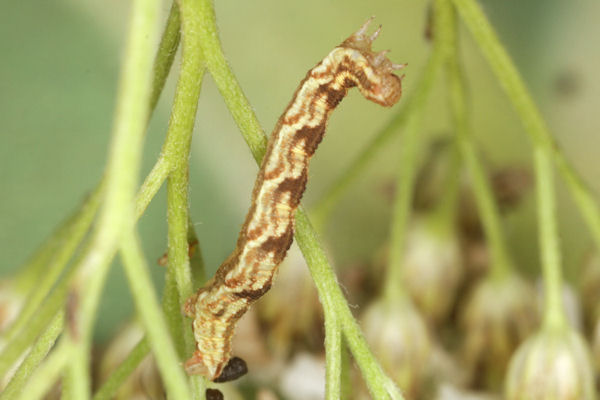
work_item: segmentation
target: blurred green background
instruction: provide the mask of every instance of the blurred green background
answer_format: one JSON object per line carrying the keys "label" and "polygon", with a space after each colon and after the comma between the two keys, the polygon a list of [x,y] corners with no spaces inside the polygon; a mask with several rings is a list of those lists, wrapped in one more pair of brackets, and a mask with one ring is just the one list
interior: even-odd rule
{"label": "blurred green background", "polygon": [[[9,276],[79,203],[98,181],[105,161],[130,2],[61,0],[52,2],[33,1],[3,2],[0,6],[0,188],[0,274]],[[264,129],[269,132],[305,72],[373,14],[384,29],[374,48],[393,50],[389,57],[396,62],[408,62],[404,90],[410,92],[421,72],[430,46],[423,36],[428,1],[227,1],[215,2],[224,50]],[[600,82],[600,50],[598,46],[600,3],[593,0],[570,2],[556,0],[502,1],[484,0],[482,5],[523,75],[547,121],[568,156],[596,193],[600,191],[599,134]],[[257,168],[211,79],[206,76],[194,136],[191,173],[192,215],[210,271],[214,270],[234,246],[236,235],[244,217]],[[391,207],[380,189],[394,176],[401,134],[382,153],[339,204],[323,238],[338,269],[352,262],[367,261],[386,239]],[[467,32],[462,30],[462,44],[470,91],[471,121],[486,158],[494,165],[530,164],[530,148],[521,126]],[[310,205],[400,106],[387,110],[365,101],[352,92],[332,118],[327,136],[312,164],[305,204]],[[534,206],[531,194],[523,206],[506,220],[506,233],[520,267],[534,275],[538,267]],[[571,279],[575,279],[582,256],[591,246],[590,238],[564,187],[560,186],[560,224],[565,266]],[[146,254],[153,266],[153,274],[160,290],[163,270],[153,262],[166,250],[165,194],[162,189],[139,224]],[[112,269],[102,307],[98,335],[104,340],[133,310],[121,266]],[[151,123],[144,155],[144,175],[157,157],[166,129],[175,80],[171,76]],[[438,81],[429,104],[422,138],[447,132],[448,116],[443,80]],[[170,5],[165,2],[162,9],[166,17]]]}

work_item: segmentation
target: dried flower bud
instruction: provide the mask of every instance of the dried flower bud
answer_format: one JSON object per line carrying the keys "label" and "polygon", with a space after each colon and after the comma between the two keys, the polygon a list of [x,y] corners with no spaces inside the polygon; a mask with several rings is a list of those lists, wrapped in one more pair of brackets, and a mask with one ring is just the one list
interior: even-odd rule
{"label": "dried flower bud", "polygon": [[427,371],[431,345],[430,338],[425,323],[410,301],[404,300],[394,303],[387,301],[379,300],[368,307],[361,318],[366,338],[369,343],[374,354],[381,363],[384,369],[396,382],[402,389],[408,400],[417,398]]}
{"label": "dried flower bud", "polygon": [[461,322],[464,333],[463,353],[467,368],[471,371],[473,383],[477,386],[482,386],[494,389],[499,388],[512,353],[518,346],[533,330],[537,324],[537,317],[534,290],[517,275],[513,274],[501,280],[486,279],[475,288],[461,316]]}
{"label": "dried flower bud", "polygon": [[403,280],[416,306],[430,324],[435,325],[440,323],[446,318],[454,303],[456,291],[461,279],[463,271],[459,245],[457,236],[438,231],[428,223],[426,218],[420,217],[414,221],[407,235],[405,251],[403,257]]}
{"label": "dried flower bud", "polygon": [[556,330],[544,329],[527,340],[519,349],[511,361],[506,381],[506,400],[552,400],[556,399],[565,400],[590,400],[595,399],[594,376],[587,346],[582,337],[574,330],[569,328],[564,330]]}

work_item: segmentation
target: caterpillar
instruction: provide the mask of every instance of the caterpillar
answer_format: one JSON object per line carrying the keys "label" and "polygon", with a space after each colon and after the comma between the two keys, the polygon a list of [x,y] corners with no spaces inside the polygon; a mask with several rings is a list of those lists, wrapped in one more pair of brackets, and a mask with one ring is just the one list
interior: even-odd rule
{"label": "caterpillar", "polygon": [[254,302],[269,290],[278,266],[282,261],[293,240],[294,216],[306,186],[309,161],[323,137],[329,116],[351,88],[356,86],[365,98],[383,106],[393,106],[401,97],[401,78],[392,73],[406,66],[392,63],[386,56],[387,51],[376,53],[371,50],[371,44],[379,34],[381,26],[371,35],[366,34],[371,18],[356,32],[334,49],[306,75],[272,132],[253,190],[251,205],[240,232],[235,250],[220,266],[212,279],[185,302],[184,313],[193,320],[193,330],[196,342],[196,351],[185,364],[186,373],[202,375],[211,380],[218,379],[231,356],[231,343],[236,323]]}

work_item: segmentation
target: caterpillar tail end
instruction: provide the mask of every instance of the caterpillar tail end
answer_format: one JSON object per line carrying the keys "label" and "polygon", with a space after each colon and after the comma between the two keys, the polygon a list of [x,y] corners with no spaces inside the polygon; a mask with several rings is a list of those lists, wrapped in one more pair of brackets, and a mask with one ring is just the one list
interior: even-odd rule
{"label": "caterpillar tail end", "polygon": [[201,351],[196,351],[184,364],[184,368],[187,374],[192,375],[201,375],[212,381],[219,376],[215,372],[211,372],[205,363]]}

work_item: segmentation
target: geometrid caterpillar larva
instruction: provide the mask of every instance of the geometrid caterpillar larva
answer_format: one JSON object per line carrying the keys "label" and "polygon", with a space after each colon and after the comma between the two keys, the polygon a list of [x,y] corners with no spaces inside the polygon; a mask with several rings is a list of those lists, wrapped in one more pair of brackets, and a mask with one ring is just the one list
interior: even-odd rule
{"label": "geometrid caterpillar larva", "polygon": [[218,378],[231,356],[231,343],[236,323],[254,301],[268,291],[277,268],[284,258],[293,240],[294,216],[306,186],[309,161],[323,137],[329,115],[344,97],[349,89],[356,86],[365,98],[384,106],[393,106],[401,97],[401,78],[393,74],[394,70],[402,69],[403,65],[394,64],[385,57],[386,52],[374,53],[371,49],[372,41],[379,35],[379,29],[370,36],[366,34],[369,21],[332,51],[306,75],[274,129],[253,189],[251,206],[241,230],[235,250],[221,265],[212,279],[185,303],[185,314],[193,320],[193,329],[198,348],[184,366],[189,374],[200,374],[211,380]]}

